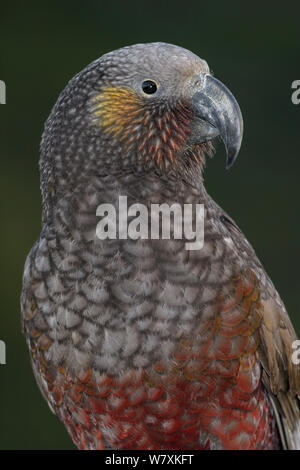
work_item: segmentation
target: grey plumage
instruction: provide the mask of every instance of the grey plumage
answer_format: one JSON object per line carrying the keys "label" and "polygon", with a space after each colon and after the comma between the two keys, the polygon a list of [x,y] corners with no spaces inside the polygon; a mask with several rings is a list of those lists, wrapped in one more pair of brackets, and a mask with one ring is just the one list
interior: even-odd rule
{"label": "grey plumage", "polygon": [[[72,79],[60,96],[46,124],[41,147],[41,185],[43,197],[43,224],[41,234],[31,251],[25,264],[22,297],[23,324],[38,384],[55,413],[63,420],[77,445],[82,441],[82,432],[88,441],[87,447],[94,448],[93,431],[71,431],[65,413],[76,403],[63,391],[59,404],[52,385],[62,384],[60,368],[69,376],[79,377],[90,369],[94,381],[104,375],[120,378],[129,370],[150,370],[155,363],[172,362],[182,338],[195,336],[201,347],[207,339],[205,332],[197,333],[200,325],[213,324],[220,315],[219,304],[236,297],[232,287],[237,277],[246,285],[252,272],[259,297],[249,315],[259,319],[247,332],[249,339],[246,350],[240,346],[242,335],[231,336],[231,351],[241,355],[257,350],[257,364],[252,372],[254,382],[262,375],[264,386],[272,398],[279,419],[283,421],[289,447],[297,446],[292,435],[299,417],[295,395],[299,392],[299,369],[290,364],[290,344],[295,335],[281,300],[248,242],[236,225],[210,197],[204,188],[202,176],[205,152],[212,153],[211,142],[196,145],[189,133],[179,144],[176,139],[179,131],[200,123],[201,119],[194,116],[192,124],[187,110],[176,111],[179,101],[191,99],[194,82],[189,78],[195,74],[209,74],[207,63],[190,52],[175,46],[156,43],[125,48],[103,56]],[[205,204],[205,245],[201,251],[186,251],[185,240],[99,240],[96,235],[98,204],[109,202],[116,205],[119,195],[128,195],[128,205],[141,201],[149,208],[151,203]],[[96,99],[105,86],[129,88],[138,94],[139,80],[153,76],[160,77],[160,93],[152,102],[146,96],[144,103],[147,119],[131,124],[123,114],[117,117],[123,125],[117,128],[110,114],[97,114],[99,103]],[[170,129],[167,145],[173,145],[173,161],[165,166],[150,156],[148,142],[139,151],[140,133],[154,144],[165,128]],[[224,448],[225,444],[219,436],[200,427],[199,441],[202,446],[209,440],[211,448]],[[215,350],[215,357],[211,352],[207,357],[219,372],[224,365],[217,357],[221,350],[220,338],[217,333],[208,350]],[[116,439],[114,427],[107,428],[98,412],[97,422],[107,445]],[[134,120],[140,114],[131,104],[130,111]],[[110,93],[108,102],[113,110],[115,96]],[[271,449],[275,442],[266,442],[265,446]],[[168,116],[161,127],[159,119]],[[216,396],[215,407],[222,408]],[[110,124],[101,128],[101,120]],[[167,399],[172,391],[165,389]]]}

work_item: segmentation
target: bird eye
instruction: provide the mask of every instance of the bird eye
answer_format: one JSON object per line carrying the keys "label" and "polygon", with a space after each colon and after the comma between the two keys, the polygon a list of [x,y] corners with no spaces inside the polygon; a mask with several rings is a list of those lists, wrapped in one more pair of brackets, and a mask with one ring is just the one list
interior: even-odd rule
{"label": "bird eye", "polygon": [[157,90],[157,85],[154,81],[150,80],[144,80],[142,84],[142,88],[144,92],[145,93],[150,95],[155,93]]}

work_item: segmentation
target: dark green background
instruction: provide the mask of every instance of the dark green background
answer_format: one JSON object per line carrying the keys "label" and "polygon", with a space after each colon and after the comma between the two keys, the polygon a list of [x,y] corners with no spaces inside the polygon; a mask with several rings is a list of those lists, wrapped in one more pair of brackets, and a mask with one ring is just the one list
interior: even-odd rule
{"label": "dark green background", "polygon": [[1,205],[1,299],[0,338],[7,344],[7,364],[0,367],[0,449],[72,449],[72,444],[62,424],[52,415],[35,384],[24,339],[20,331],[19,297],[24,259],[39,233],[41,205],[38,168],[39,144],[44,122],[59,93],[73,75],[103,53],[122,46],[139,42],[162,41],[174,43],[189,49],[207,60],[217,78],[227,84],[238,100],[244,116],[245,132],[239,159],[231,171],[225,171],[224,149],[220,144],[215,159],[208,163],[205,180],[208,191],[239,224],[253,245],[286,304],[298,333],[300,329],[299,290],[299,240],[300,218],[299,212],[300,170],[299,139],[300,107],[291,103],[291,82],[300,78],[300,15],[295,3],[287,2],[280,8],[271,3],[196,1],[167,2],[159,1],[122,2],[82,1],[45,2],[35,1],[2,3],[0,9],[0,78],[7,84],[7,105],[0,105]]}

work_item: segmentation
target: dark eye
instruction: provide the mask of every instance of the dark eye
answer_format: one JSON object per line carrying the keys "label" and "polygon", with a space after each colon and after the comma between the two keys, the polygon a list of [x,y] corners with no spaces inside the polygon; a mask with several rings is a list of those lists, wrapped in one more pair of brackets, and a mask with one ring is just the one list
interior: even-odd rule
{"label": "dark eye", "polygon": [[144,92],[145,93],[151,95],[149,94],[154,94],[157,90],[157,85],[154,81],[150,80],[144,80],[142,84],[142,88]]}

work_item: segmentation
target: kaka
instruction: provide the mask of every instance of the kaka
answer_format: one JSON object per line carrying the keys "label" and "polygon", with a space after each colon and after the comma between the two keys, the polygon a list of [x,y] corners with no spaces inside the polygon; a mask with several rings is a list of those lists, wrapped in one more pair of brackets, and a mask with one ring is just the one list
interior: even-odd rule
{"label": "kaka", "polygon": [[[130,46],[105,54],[74,77],[60,95],[46,123],[41,145],[40,169],[43,204],[42,231],[26,259],[21,300],[22,322],[37,383],[51,409],[65,425],[74,443],[81,449],[300,449],[299,407],[300,377],[299,368],[292,360],[295,333],[282,301],[247,240],[236,224],[207,194],[203,181],[204,160],[213,153],[213,141],[221,138],[226,148],[228,168],[234,163],[241,145],[243,125],[240,109],[233,95],[211,72],[206,62],[184,48],[161,42]],[[96,231],[99,220],[96,209],[102,204],[117,205],[120,196],[126,196],[128,205],[141,204],[150,209],[153,204],[204,206],[204,245],[198,250],[186,250],[186,237],[176,238],[172,221],[169,237],[98,237]]]}

